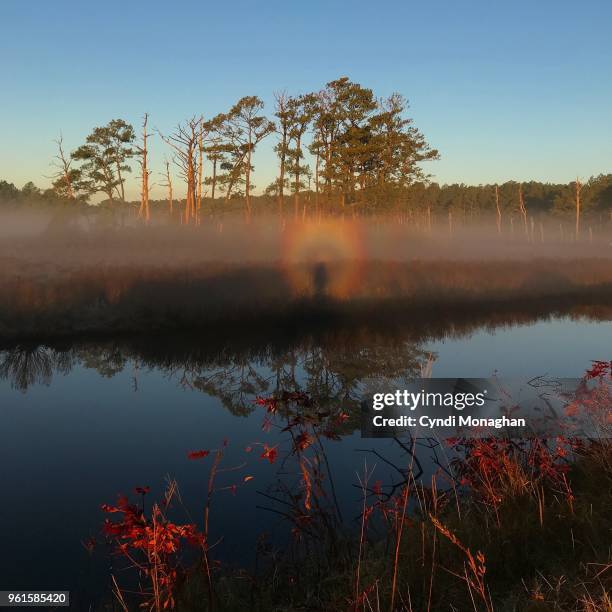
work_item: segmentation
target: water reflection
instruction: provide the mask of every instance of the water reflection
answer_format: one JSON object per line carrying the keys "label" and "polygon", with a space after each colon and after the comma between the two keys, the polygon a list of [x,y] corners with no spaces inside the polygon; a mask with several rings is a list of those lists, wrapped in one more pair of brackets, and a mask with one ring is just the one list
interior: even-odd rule
{"label": "water reflection", "polygon": [[363,331],[336,335],[331,343],[320,344],[311,339],[286,347],[261,344],[258,348],[242,349],[207,347],[206,340],[174,339],[173,343],[163,342],[156,346],[140,344],[139,340],[128,342],[114,341],[80,344],[61,349],[42,345],[20,345],[0,352],[0,377],[8,380],[13,388],[23,392],[33,385],[50,385],[54,374],[65,375],[77,365],[94,370],[103,378],[111,378],[124,371],[130,371],[134,388],[138,389],[139,371],[154,369],[184,388],[199,390],[218,399],[234,415],[247,415],[253,411],[253,396],[299,390],[305,391],[322,406],[353,401],[358,384],[364,377],[391,376],[412,376],[419,373],[432,355],[422,350],[417,343],[406,340],[393,340],[389,336]]}
{"label": "water reflection", "polygon": [[529,324],[562,315],[571,320],[608,321],[612,316],[609,306],[569,300],[553,309],[546,301],[532,302],[519,308],[516,304],[476,305],[470,310],[433,307],[408,321],[383,317],[365,326],[357,326],[332,316],[325,321],[305,321],[304,330],[275,324],[243,327],[236,325],[220,330],[208,330],[193,334],[149,335],[48,344],[26,343],[6,346],[0,352],[0,379],[8,380],[13,388],[25,392],[33,385],[50,385],[54,375],[66,375],[77,365],[97,372],[101,377],[110,378],[129,371],[136,391],[140,372],[153,369],[185,388],[194,389],[218,398],[232,414],[245,415],[253,411],[252,400],[254,395],[289,390],[305,391],[322,405],[351,400],[360,381],[367,377],[411,377],[430,370],[436,355],[425,346],[435,340],[467,337],[478,329],[494,330]]}
{"label": "water reflection", "polygon": [[[277,508],[287,497],[290,483],[301,475],[300,466],[284,463],[284,481],[274,472],[291,446],[287,444],[287,411],[277,413],[278,427],[262,432],[263,408],[252,401],[257,396],[271,397],[284,392],[304,392],[316,408],[314,415],[300,408],[293,416],[323,419],[309,422],[311,436],[322,440],[310,449],[320,449],[326,484],[334,482],[334,511],[348,521],[355,516],[355,474],[367,459],[369,465],[377,464],[387,493],[406,477],[399,467],[410,452],[393,440],[362,440],[355,432],[359,425],[359,412],[356,408],[361,380],[374,377],[406,378],[431,372],[438,376],[456,376],[472,354],[486,352],[486,369],[474,367],[470,375],[487,376],[495,368],[522,361],[530,376],[549,372],[563,376],[552,364],[559,350],[550,340],[563,335],[563,346],[571,346],[571,375],[579,376],[590,359],[608,358],[603,321],[610,320],[609,307],[573,302],[551,308],[545,301],[518,308],[507,303],[453,310],[435,307],[408,320],[386,316],[372,319],[367,327],[331,316],[326,323],[307,321],[300,328],[284,325],[236,326],[203,333],[84,339],[69,342],[5,344],[0,351],[0,400],[4,437],[0,475],[3,490],[14,492],[13,501],[0,507],[0,536],[6,551],[0,570],[9,585],[21,588],[70,587],[89,594],[97,589],[105,594],[108,569],[103,559],[90,561],[80,543],[100,525],[100,502],[112,502],[118,492],[128,492],[141,485],[151,485],[151,495],[159,496],[168,473],[180,483],[182,498],[195,516],[199,516],[206,484],[201,463],[188,460],[188,450],[211,449],[229,437],[228,465],[245,461],[244,449],[253,445],[248,472],[254,478],[233,497],[230,493],[215,506],[214,527],[224,539],[223,556],[244,561],[245,551],[253,551],[260,531],[273,531],[280,515],[257,509],[263,506]],[[256,444],[279,445],[279,460],[272,466],[259,456],[263,449]],[[495,355],[489,346],[482,352],[484,330],[502,330]],[[426,478],[434,449],[420,447]],[[547,346],[545,354],[523,349],[522,338],[528,337],[528,347]],[[348,417],[328,428],[341,411]],[[30,560],[33,548],[38,551],[38,562]],[[566,318],[547,322],[555,314]],[[38,511],[43,498],[46,512]]]}

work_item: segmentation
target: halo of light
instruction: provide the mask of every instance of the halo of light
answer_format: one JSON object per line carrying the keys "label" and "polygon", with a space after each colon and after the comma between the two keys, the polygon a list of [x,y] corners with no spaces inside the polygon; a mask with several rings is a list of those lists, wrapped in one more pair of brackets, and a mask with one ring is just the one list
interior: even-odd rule
{"label": "halo of light", "polygon": [[360,285],[362,263],[365,257],[365,251],[362,233],[357,223],[337,220],[324,220],[297,223],[287,227],[283,235],[282,247],[282,263],[285,274],[294,292],[301,296],[310,296],[323,295],[339,299],[348,298],[356,293]]}

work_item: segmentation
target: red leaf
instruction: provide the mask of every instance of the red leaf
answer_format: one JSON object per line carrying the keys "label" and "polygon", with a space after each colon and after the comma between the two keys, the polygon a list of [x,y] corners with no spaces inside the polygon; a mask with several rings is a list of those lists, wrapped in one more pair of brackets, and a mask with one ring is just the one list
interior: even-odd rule
{"label": "red leaf", "polygon": [[195,460],[200,459],[206,457],[210,454],[210,450],[199,450],[197,451],[190,451],[187,455],[189,460]]}
{"label": "red leaf", "polygon": [[261,458],[267,458],[272,465],[276,460],[278,455],[277,446],[272,447],[268,447],[268,445],[264,443],[264,451],[261,455]]}

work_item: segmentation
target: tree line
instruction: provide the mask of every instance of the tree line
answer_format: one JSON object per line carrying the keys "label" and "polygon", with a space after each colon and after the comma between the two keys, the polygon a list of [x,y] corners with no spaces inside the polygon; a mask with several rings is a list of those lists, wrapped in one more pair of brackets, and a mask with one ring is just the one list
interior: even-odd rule
{"label": "tree line", "polygon": [[[284,210],[287,196],[291,194],[295,210],[299,208],[301,192],[311,190],[327,202],[336,201],[341,208],[373,198],[376,202],[420,179],[426,179],[419,163],[438,158],[438,152],[431,148],[406,114],[408,104],[400,94],[393,94],[386,98],[377,98],[372,90],[343,77],[328,83],[321,91],[294,96],[283,92],[275,93],[273,118],[265,117],[263,101],[256,96],[244,96],[226,112],[206,119],[204,115],[194,116],[179,124],[170,133],[154,132],[168,147],[171,160],[165,160],[164,184],[167,189],[169,206],[174,205],[171,164],[175,164],[184,187],[183,216],[186,223],[197,220],[205,195],[214,200],[221,197],[227,202],[241,197],[247,215],[252,213],[254,156],[258,145],[266,138],[276,136],[275,151],[278,158],[278,176],[264,193],[275,198],[280,211]],[[147,141],[153,134],[147,131],[148,115],[144,116],[141,133],[123,119],[114,119],[104,126],[93,129],[83,144],[69,153],[65,151],[62,139],[56,140],[58,152],[53,162],[55,168],[51,190],[59,198],[84,202],[100,192],[109,203],[125,202],[125,178],[136,161],[140,167],[141,193],[140,216],[149,217],[149,179],[151,174]]]}
{"label": "tree line", "polygon": [[[0,182],[0,200],[87,203],[95,194],[103,194],[103,208],[135,207],[125,199],[125,181],[136,165],[141,191],[136,215],[149,222],[152,210],[161,208],[179,217],[183,223],[198,223],[206,209],[227,210],[238,201],[248,217],[253,213],[255,201],[259,210],[276,209],[280,214],[293,213],[348,211],[356,212],[421,211],[437,215],[459,211],[464,219],[494,214],[499,225],[508,214],[526,224],[528,215],[575,212],[577,228],[582,212],[607,212],[612,206],[612,174],[593,177],[583,184],[578,180],[568,184],[506,182],[501,185],[441,185],[430,182],[422,164],[439,158],[439,152],[431,147],[407,115],[407,100],[397,93],[385,98],[376,97],[373,91],[344,77],[327,83],[321,91],[299,95],[276,92],[272,119],[264,114],[264,103],[256,96],[244,96],[226,112],[209,118],[196,114],[167,133],[149,130],[147,113],[138,131],[123,119],[114,119],[106,125],[94,128],[82,145],[67,153],[61,136],[58,140],[51,188],[42,192],[29,182],[21,191],[6,182]],[[263,196],[253,196],[254,155],[260,142],[273,137],[278,162],[276,179],[265,189]],[[167,191],[164,200],[152,201],[149,193],[152,175],[148,143],[153,135],[165,142],[168,152],[158,184]],[[177,199],[172,166],[176,168],[184,197]]]}
{"label": "tree line", "polygon": [[[576,181],[565,183],[549,183],[534,181],[522,183],[510,181],[498,185],[492,184],[477,185],[455,184],[441,185],[435,182],[424,182],[418,181],[405,187],[395,199],[375,202],[358,202],[348,208],[363,214],[374,213],[384,214],[393,212],[430,214],[445,217],[450,213],[466,221],[493,218],[498,215],[498,206],[503,220],[508,221],[512,215],[518,223],[522,219],[521,202],[530,217],[546,215],[574,216],[576,208]],[[49,206],[64,204],[83,207],[93,211],[125,210],[138,215],[141,202],[108,199],[92,207],[84,198],[74,200],[58,195],[55,189],[40,189],[32,182],[28,182],[20,189],[10,182],[0,180],[0,206],[24,206],[28,205]],[[588,179],[583,183],[578,181],[582,213],[609,219],[612,212],[612,174],[602,174]],[[202,195],[202,213],[234,212],[245,207],[242,198],[235,197],[227,204],[224,197],[212,199],[211,195]],[[179,200],[163,198],[149,201],[150,210],[159,215],[170,213],[176,218],[184,213],[185,197]],[[255,212],[276,212],[278,203],[277,194],[268,192],[258,196],[251,196],[251,206]],[[314,210],[315,192],[307,188],[300,192],[301,202]],[[337,200],[327,204],[322,200],[320,209],[324,212],[340,211]],[[298,214],[303,215],[303,207]],[[289,211],[293,214],[293,205]]]}

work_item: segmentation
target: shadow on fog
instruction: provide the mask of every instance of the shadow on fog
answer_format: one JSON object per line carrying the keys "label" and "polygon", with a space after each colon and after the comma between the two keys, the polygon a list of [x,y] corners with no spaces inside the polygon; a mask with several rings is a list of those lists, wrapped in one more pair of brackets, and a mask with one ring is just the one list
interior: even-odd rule
{"label": "shadow on fog", "polygon": [[612,252],[606,229],[591,240],[561,241],[553,235],[539,239],[519,233],[500,235],[494,227],[461,227],[450,235],[441,227],[427,232],[386,220],[355,221],[331,219],[284,225],[274,218],[263,218],[248,224],[230,218],[219,224],[194,227],[75,228],[65,224],[27,233],[4,228],[0,248],[0,341],[98,334],[141,333],[186,331],[255,326],[261,328],[335,326],[340,322],[353,326],[373,325],[381,318],[403,321],[422,320],[425,312],[464,320],[463,310],[502,312],[547,301],[547,308],[554,314],[580,299],[583,304],[604,304],[612,299]]}

